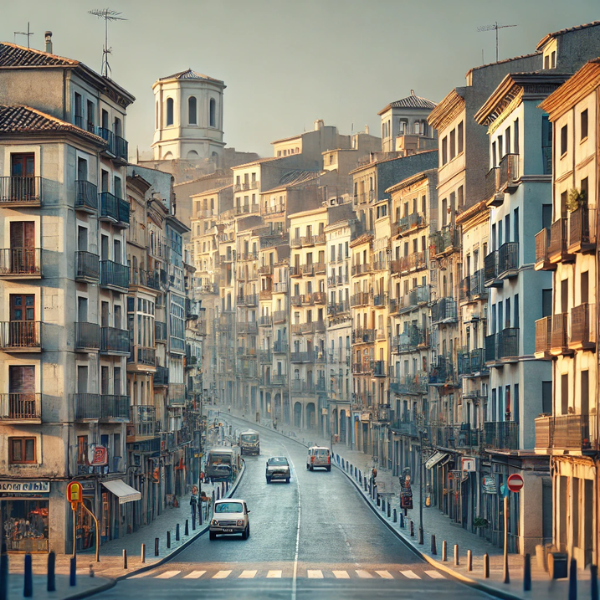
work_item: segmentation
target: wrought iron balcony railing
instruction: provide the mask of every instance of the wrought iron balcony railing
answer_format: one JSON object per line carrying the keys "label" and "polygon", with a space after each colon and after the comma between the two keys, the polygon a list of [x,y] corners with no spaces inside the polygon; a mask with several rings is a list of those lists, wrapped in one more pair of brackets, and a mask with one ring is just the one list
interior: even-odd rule
{"label": "wrought iron balcony railing", "polygon": [[75,322],[75,346],[77,350],[82,350],[86,351],[91,350],[98,350],[100,347],[100,328],[97,323],[81,322]]}
{"label": "wrought iron balcony railing", "polygon": [[37,321],[18,321],[0,322],[0,349],[9,352],[25,352],[40,351],[42,347],[41,332],[41,322]]}
{"label": "wrought iron balcony railing", "polygon": [[41,277],[42,271],[41,259],[42,253],[41,248],[20,247],[0,248],[0,277],[5,278],[17,278],[21,279]]}
{"label": "wrought iron balcony railing", "polygon": [[74,394],[75,414],[76,420],[85,420],[89,419],[94,420],[129,420],[129,397],[122,395],[105,395],[85,393]]}
{"label": "wrought iron balcony railing", "polygon": [[0,179],[0,205],[9,206],[33,206],[31,207],[41,206],[43,197],[42,192],[42,178],[39,176],[2,176]]}
{"label": "wrought iron balcony railing", "polygon": [[0,396],[0,421],[40,421],[42,416],[41,403],[42,394],[38,393],[2,393]]}
{"label": "wrought iron balcony railing", "polygon": [[77,251],[75,255],[76,263],[75,280],[93,283],[98,281],[100,276],[100,261],[98,255],[85,251]]}

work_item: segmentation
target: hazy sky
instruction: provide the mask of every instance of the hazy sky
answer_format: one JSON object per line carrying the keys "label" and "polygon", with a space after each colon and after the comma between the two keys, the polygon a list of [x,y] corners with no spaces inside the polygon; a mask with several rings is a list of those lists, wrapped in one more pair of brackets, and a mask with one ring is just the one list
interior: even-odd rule
{"label": "hazy sky", "polygon": [[[104,24],[86,11],[107,6],[120,12],[129,20],[109,25],[112,78],[138,98],[128,111],[127,135],[131,148],[150,149],[154,128],[152,84],[159,78],[189,68],[226,81],[224,117],[225,141],[239,150],[271,155],[270,141],[311,129],[317,117],[337,126],[343,134],[370,126],[373,133],[379,134],[378,111],[388,103],[410,94],[411,88],[419,95],[439,102],[452,87],[463,85],[467,69],[482,64],[482,49],[485,62],[493,62],[495,55],[495,32],[478,33],[477,27],[495,22],[519,26],[500,31],[500,59],[532,52],[545,33],[600,19],[599,0],[279,0],[106,0],[106,6],[97,0],[31,0],[16,2],[0,1],[0,40],[14,42],[14,31],[25,31],[30,20],[32,32],[31,47],[44,49],[44,30],[52,30],[55,54],[77,59],[100,72]],[[26,44],[26,37],[17,36],[17,43]]]}

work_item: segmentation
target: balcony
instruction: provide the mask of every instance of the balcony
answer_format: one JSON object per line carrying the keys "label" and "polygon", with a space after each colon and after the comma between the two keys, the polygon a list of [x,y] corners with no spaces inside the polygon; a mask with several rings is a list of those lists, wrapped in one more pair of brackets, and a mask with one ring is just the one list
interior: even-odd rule
{"label": "balcony", "polygon": [[350,297],[350,307],[368,306],[370,303],[371,296],[369,292],[360,292],[355,294]]}
{"label": "balcony", "polygon": [[429,373],[429,381],[430,385],[438,386],[456,386],[457,382],[454,364],[451,359],[451,357],[437,356],[436,363],[431,365]]}
{"label": "balcony", "polygon": [[287,341],[283,340],[276,340],[273,344],[273,353],[276,354],[287,354],[288,350],[288,345]]}
{"label": "balcony", "polygon": [[538,232],[535,237],[536,245],[536,261],[534,266],[535,270],[552,270],[556,268],[549,260],[550,231],[547,227]]}
{"label": "balcony", "polygon": [[287,384],[287,375],[285,374],[273,374],[271,377],[271,385],[274,386],[283,386]]}
{"label": "balcony", "polygon": [[296,249],[303,247],[302,246],[302,239],[304,238],[299,237],[295,237],[290,239],[290,247]]}
{"label": "balcony", "polygon": [[383,360],[377,360],[379,361],[374,361],[373,366],[373,377],[387,377],[387,362]]}
{"label": "balcony", "polygon": [[488,374],[488,369],[485,363],[485,348],[480,348],[478,349],[474,349],[469,352],[462,352],[458,354],[458,374],[469,377],[474,377]]}
{"label": "balcony", "polygon": [[102,327],[101,332],[100,353],[107,355],[118,355],[120,356],[129,354],[129,334],[128,330],[124,330],[112,327]]}
{"label": "balcony", "polygon": [[361,328],[352,330],[352,344],[374,343],[375,339],[375,329],[368,329]]}
{"label": "balcony", "polygon": [[497,450],[515,450],[519,449],[519,424],[511,421],[505,421],[503,422],[484,422],[483,441],[484,447]]}
{"label": "balcony", "polygon": [[314,245],[314,236],[310,235],[306,235],[308,236],[303,236],[299,239],[301,239],[301,243],[303,247],[310,247]]}
{"label": "balcony", "polygon": [[287,312],[282,310],[278,311],[274,311],[273,314],[273,323],[276,324],[283,324],[287,322]]}
{"label": "balcony", "polygon": [[238,322],[238,326],[237,328],[238,334],[244,335],[249,334],[254,335],[258,333],[258,325],[256,321],[250,321],[248,322]]}
{"label": "balcony", "polygon": [[76,180],[75,182],[76,190],[75,201],[74,205],[76,210],[92,214],[98,213],[98,194],[96,185],[86,180]]}
{"label": "balcony", "polygon": [[518,188],[520,176],[519,171],[519,154],[507,154],[500,161],[498,177],[498,192],[512,193]]}
{"label": "balcony", "polygon": [[185,298],[185,310],[186,320],[195,320],[199,318],[199,314],[200,310],[197,302],[193,301],[189,298]]}
{"label": "balcony", "polygon": [[560,314],[556,314],[552,316],[552,327],[550,352],[554,356],[562,355],[571,353],[568,347],[568,313],[562,313]]}
{"label": "balcony", "polygon": [[267,365],[272,363],[273,357],[273,355],[270,350],[259,350],[259,363]]}
{"label": "balcony", "polygon": [[302,303],[303,295],[292,295],[290,299],[290,303],[292,307],[298,307],[302,306]]}
{"label": "balcony", "polygon": [[397,226],[397,230],[400,235],[414,231],[426,224],[425,217],[420,213],[414,212],[407,216],[399,219]]}
{"label": "balcony", "polygon": [[126,163],[128,160],[128,142],[123,138],[115,134],[115,146],[116,158]]}
{"label": "balcony", "polygon": [[163,366],[157,366],[153,378],[153,382],[154,388],[161,387],[165,387],[168,385],[169,369]]}
{"label": "balcony", "polygon": [[393,421],[390,426],[391,430],[398,434],[412,437],[417,438],[419,436],[416,423],[408,416],[403,416],[403,418]]}
{"label": "balcony", "polygon": [[430,238],[430,256],[435,256],[448,254],[458,249],[459,243],[458,235],[456,230],[452,224],[448,224],[443,227],[441,231],[435,232]]}
{"label": "balcony", "polygon": [[178,406],[185,406],[185,385],[182,383],[169,383],[168,388],[168,393],[167,402],[169,407]]}
{"label": "balcony", "polygon": [[498,193],[499,185],[499,173],[500,169],[497,167],[492,167],[487,173],[485,179],[485,199],[488,207],[492,206],[496,207],[502,205],[504,197],[502,193]]}
{"label": "balcony", "polygon": [[42,414],[41,407],[41,399],[42,395],[38,393],[4,393],[0,395],[0,422],[8,422],[13,421],[17,424],[26,424],[28,423],[37,424],[41,423]]}
{"label": "balcony", "polygon": [[0,179],[0,206],[7,208],[28,207],[40,207],[42,203],[42,178],[38,176],[2,176]]}
{"label": "balcony", "polygon": [[322,305],[326,303],[326,293],[324,292],[315,292],[312,294],[313,304],[318,305]]}
{"label": "balcony", "polygon": [[[135,438],[154,437],[157,433],[156,408],[151,405],[136,405],[130,407],[130,422],[127,428],[127,438]],[[136,441],[135,439],[129,440],[126,441]]]}
{"label": "balcony", "polygon": [[386,294],[377,294],[373,296],[373,306],[381,308],[386,306],[388,302],[388,295]]}
{"label": "balcony", "polygon": [[390,382],[390,387],[391,391],[399,395],[418,395],[427,394],[429,378],[428,373],[424,371],[420,371],[415,375],[407,375],[400,377],[391,377]]}
{"label": "balcony", "polygon": [[271,316],[267,315],[259,316],[258,327],[271,327],[273,323],[272,320]]}
{"label": "balcony", "polygon": [[503,287],[503,281],[498,278],[498,251],[492,251],[484,257],[484,283],[485,287]]}
{"label": "balcony", "polygon": [[250,294],[246,295],[241,295],[237,297],[237,306],[244,307],[254,307],[258,306],[258,294]]}
{"label": "balcony", "polygon": [[581,207],[570,213],[569,224],[569,245],[568,249],[569,253],[594,251],[597,243],[596,234],[596,208]]}
{"label": "balcony", "polygon": [[42,277],[41,268],[41,261],[42,251],[38,248],[20,247],[0,248],[0,277],[6,279],[38,279]]}
{"label": "balcony", "polygon": [[160,291],[161,287],[160,275],[159,271],[149,271],[138,269],[133,271],[132,277],[130,281],[131,286],[137,286],[139,285],[156,291]]}
{"label": "balcony", "polygon": [[111,421],[127,421],[129,418],[129,397],[121,395],[105,395],[85,393],[78,393],[73,395],[75,407],[75,419],[78,421],[90,420]]}
{"label": "balcony", "polygon": [[41,352],[42,348],[41,337],[41,322],[37,321],[11,321],[7,322],[0,322],[0,349],[6,352],[13,353],[17,352],[22,353]]}
{"label": "balcony", "polygon": [[[154,348],[149,347],[145,347],[135,346],[133,354],[136,358],[136,364],[145,367],[151,367],[153,371],[156,366],[156,352]],[[130,358],[131,361],[131,355]]]}
{"label": "balcony", "polygon": [[290,355],[290,359],[291,363],[295,364],[310,363],[314,363],[314,355],[313,351],[292,351]]}
{"label": "balcony", "polygon": [[269,264],[265,265],[263,265],[258,268],[258,274],[261,275],[269,276],[273,274],[273,265]]}
{"label": "balcony", "polygon": [[415,325],[410,325],[408,328],[397,336],[393,338],[393,342],[392,353],[402,353],[413,352],[428,347],[428,332],[422,328]]}
{"label": "balcony", "polygon": [[98,282],[100,275],[100,263],[98,255],[85,251],[76,251],[75,256],[76,263],[75,270],[75,277],[76,281],[91,283],[95,283]]}
{"label": "balcony", "polygon": [[300,266],[300,272],[302,276],[304,276],[309,277],[314,275],[314,267],[315,265],[311,263],[312,264],[305,264]]}
{"label": "balcony", "polygon": [[356,375],[364,375],[368,374],[369,375],[373,373],[374,361],[368,359],[364,359],[360,362],[352,364],[352,373]]}
{"label": "balcony", "polygon": [[535,348],[535,359],[551,359],[552,325],[552,317],[548,316],[536,321]]}
{"label": "balcony", "polygon": [[491,363],[498,361],[511,362],[519,357],[519,328],[506,328],[498,333],[486,336],[486,362]]}
{"label": "balcony", "polygon": [[128,292],[129,282],[129,270],[127,266],[110,260],[100,261],[100,287],[111,290],[124,293]]}
{"label": "balcony", "polygon": [[600,447],[596,422],[596,415],[591,415],[570,414],[557,416],[543,416],[535,419],[536,440],[535,445],[536,450],[550,451],[555,449],[557,454],[561,454],[565,451],[576,452],[596,452]]}
{"label": "balcony", "polygon": [[541,416],[535,419],[535,450],[546,452],[550,450],[554,447],[554,417],[550,416]]}
{"label": "balcony", "polygon": [[166,322],[155,321],[155,342],[167,342],[167,326]]}
{"label": "balcony", "polygon": [[552,224],[550,230],[550,237],[547,254],[548,260],[551,264],[556,264],[563,261],[567,262],[573,260],[574,256],[568,253],[567,247],[568,233],[568,223],[566,218],[560,218]]}
{"label": "balcony", "polygon": [[498,251],[498,275],[501,279],[516,277],[518,273],[519,263],[519,246],[518,242],[508,242],[503,244]]}
{"label": "balcony", "polygon": [[307,294],[302,294],[301,297],[301,305],[304,306],[309,306],[313,305],[313,297],[311,293]]}
{"label": "balcony", "polygon": [[371,272],[372,268],[372,267],[371,263],[361,263],[363,264],[359,264],[352,266],[351,271],[352,276],[357,276],[365,274]]}
{"label": "balcony", "polygon": [[326,237],[325,233],[321,233],[313,236],[313,245],[318,245],[325,244],[326,242]]}
{"label": "balcony", "polygon": [[105,154],[110,158],[117,158],[116,149],[115,134],[110,130],[106,128],[102,127],[97,127],[97,135],[99,136],[107,142],[107,145],[103,152]]}
{"label": "balcony", "polygon": [[87,352],[97,352],[100,347],[100,328],[97,323],[79,322],[75,322],[75,347],[76,351]]}
{"label": "balcony", "polygon": [[482,431],[475,429],[471,429],[468,423],[464,423],[460,425],[449,425],[441,423],[433,423],[428,428],[428,436],[432,445],[443,448],[452,448],[456,449],[465,448],[479,448],[482,441]]}
{"label": "balcony", "polygon": [[301,269],[299,265],[295,265],[297,266],[290,266],[289,268],[289,272],[290,278],[294,278],[301,277],[302,275]]}
{"label": "balcony", "polygon": [[432,306],[431,310],[432,324],[453,323],[457,321],[457,311],[456,300],[451,297],[445,297],[440,299]]}
{"label": "balcony", "polygon": [[594,351],[596,348],[596,308],[594,304],[585,303],[571,309],[570,316],[570,338],[568,343],[568,347],[573,350],[590,350]]}

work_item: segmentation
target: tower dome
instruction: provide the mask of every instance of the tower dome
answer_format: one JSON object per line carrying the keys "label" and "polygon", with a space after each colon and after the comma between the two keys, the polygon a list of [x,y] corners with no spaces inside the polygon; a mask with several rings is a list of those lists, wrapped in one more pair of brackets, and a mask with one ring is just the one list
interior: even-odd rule
{"label": "tower dome", "polygon": [[154,83],[153,88],[155,100],[155,132],[152,146],[153,150],[154,160],[170,160],[179,159],[195,161],[207,159],[212,159],[218,162],[225,144],[223,140],[223,92],[226,86],[224,82],[189,69],[160,79]]}

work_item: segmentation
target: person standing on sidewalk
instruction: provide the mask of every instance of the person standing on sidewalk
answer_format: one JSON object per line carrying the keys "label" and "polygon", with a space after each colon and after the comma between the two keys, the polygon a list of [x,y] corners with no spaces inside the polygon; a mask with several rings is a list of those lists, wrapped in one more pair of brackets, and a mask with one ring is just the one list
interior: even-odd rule
{"label": "person standing on sidewalk", "polygon": [[193,486],[192,490],[192,494],[190,499],[190,503],[192,516],[192,529],[195,530],[196,517],[196,513],[198,502],[198,490],[197,486]]}

